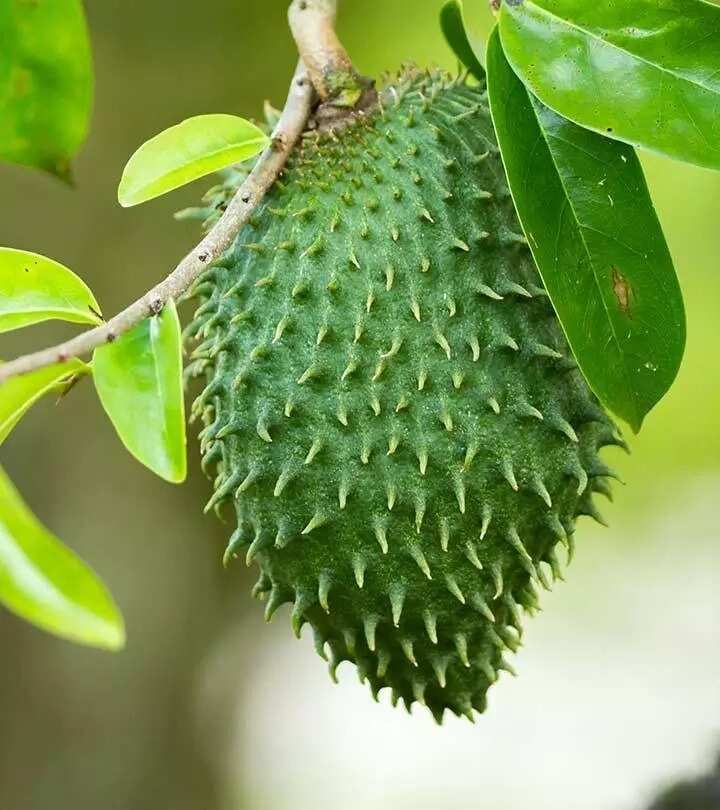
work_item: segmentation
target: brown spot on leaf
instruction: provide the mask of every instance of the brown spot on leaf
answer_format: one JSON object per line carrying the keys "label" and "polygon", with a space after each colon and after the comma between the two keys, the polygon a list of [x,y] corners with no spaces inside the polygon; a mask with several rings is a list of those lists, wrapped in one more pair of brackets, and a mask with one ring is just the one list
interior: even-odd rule
{"label": "brown spot on leaf", "polygon": [[617,300],[622,313],[631,317],[630,308],[631,303],[632,289],[629,283],[617,267],[612,267],[612,276],[613,292]]}

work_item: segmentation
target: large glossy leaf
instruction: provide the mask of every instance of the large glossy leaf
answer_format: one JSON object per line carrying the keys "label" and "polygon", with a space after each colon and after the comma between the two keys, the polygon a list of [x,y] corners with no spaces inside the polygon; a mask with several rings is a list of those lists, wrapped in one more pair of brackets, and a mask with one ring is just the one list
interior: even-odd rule
{"label": "large glossy leaf", "polygon": [[503,45],[513,67],[540,100],[566,117],[586,127],[681,160],[720,170],[720,7],[701,0],[515,0],[506,0],[501,8],[500,27]]}
{"label": "large glossy leaf", "polygon": [[98,304],[88,286],[69,269],[50,259],[34,253],[8,248],[0,248],[0,333],[52,319],[59,319],[76,323],[97,324],[102,322]]}
{"label": "large glossy leaf", "polygon": [[4,471],[0,467],[0,603],[19,616],[60,637],[83,644],[110,650],[118,650],[125,644],[125,633],[122,618],[105,587],[88,567],[39,523],[23,501]]}
{"label": "large glossy leaf", "polygon": [[174,303],[170,300],[160,315],[147,319],[114,342],[96,350],[93,365],[95,384],[102,403],[123,442],[131,454],[161,477],[173,483],[182,482],[186,476],[186,444],[180,327]]}
{"label": "large glossy leaf", "polygon": [[268,145],[269,139],[258,127],[244,119],[233,115],[214,114],[194,117],[164,131],[141,146],[130,159],[123,173],[118,192],[119,203],[125,207],[136,205],[164,194],[199,178],[255,156]]}
{"label": "large glossy leaf", "polygon": [[678,371],[685,345],[685,318],[681,294],[671,258],[637,158],[632,147],[590,132],[557,115],[532,97],[507,62],[496,30],[491,37],[487,62],[490,105],[513,198],[542,277],[575,356],[592,389],[606,405],[638,431],[646,414],[667,391]]}
{"label": "large glossy leaf", "polygon": [[70,381],[73,376],[89,372],[89,367],[81,361],[73,358],[64,363],[52,365],[8,380],[0,384],[0,444],[2,444],[15,426],[29,409],[45,394],[56,389],[64,382]]}
{"label": "large glossy leaf", "polygon": [[449,45],[459,60],[478,81],[485,81],[485,71],[477,55],[469,38],[466,27],[462,0],[450,0],[441,8],[440,19],[442,31]]}
{"label": "large glossy leaf", "polygon": [[90,48],[81,0],[0,0],[0,160],[41,168],[64,178],[68,177],[70,160],[86,137],[92,102],[93,79]]}

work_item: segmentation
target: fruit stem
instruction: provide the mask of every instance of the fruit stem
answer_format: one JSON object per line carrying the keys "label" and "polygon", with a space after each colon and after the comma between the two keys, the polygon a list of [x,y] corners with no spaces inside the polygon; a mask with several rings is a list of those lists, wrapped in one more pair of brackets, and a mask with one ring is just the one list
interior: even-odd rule
{"label": "fruit stem", "polygon": [[347,110],[368,106],[376,97],[371,80],[362,76],[356,71],[348,54],[338,37],[335,28],[337,9],[337,0],[292,0],[288,13],[289,24],[297,45],[300,56],[307,68],[311,80],[323,104]]}

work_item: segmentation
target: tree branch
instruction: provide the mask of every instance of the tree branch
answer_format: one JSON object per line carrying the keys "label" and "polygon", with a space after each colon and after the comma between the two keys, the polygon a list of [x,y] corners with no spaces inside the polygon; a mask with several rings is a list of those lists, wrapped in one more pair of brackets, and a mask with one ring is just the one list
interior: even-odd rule
{"label": "tree branch", "polygon": [[[120,313],[104,324],[56,346],[27,355],[0,366],[0,384],[11,378],[51,365],[87,355],[100,346],[113,341],[145,319],[160,312],[170,298],[176,299],[186,292],[200,275],[231,246],[238,233],[246,224],[285,166],[289,156],[305,129],[312,111],[316,89],[320,97],[342,106],[354,106],[368,85],[357,73],[335,33],[336,0],[293,0],[288,14],[301,58],[292,82],[286,104],[267,150],[262,154],[254,169],[239,189],[221,218],[195,249],[191,251],[165,279]],[[358,95],[354,95],[356,87],[360,89]]]}
{"label": "tree branch", "polygon": [[151,315],[159,313],[170,298],[176,299],[188,290],[196,279],[231,246],[238,233],[248,221],[284,167],[293,148],[303,133],[311,112],[314,92],[304,64],[300,62],[293,78],[285,108],[273,133],[270,145],[262,155],[251,173],[237,191],[220,220],[195,248],[185,256],[172,273],[138,300],[104,324],[81,334],[62,344],[27,355],[0,366],[0,384],[9,379],[57,363],[65,362],[71,358],[85,356],[101,345],[111,342]]}

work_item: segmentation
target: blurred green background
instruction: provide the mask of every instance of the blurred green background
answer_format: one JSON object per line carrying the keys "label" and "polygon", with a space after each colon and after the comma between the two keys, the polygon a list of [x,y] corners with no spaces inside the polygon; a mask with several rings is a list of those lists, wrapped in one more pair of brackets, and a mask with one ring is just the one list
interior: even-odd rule
{"label": "blurred green background", "polygon": [[[544,613],[530,624],[517,665],[521,677],[495,686],[489,712],[474,726],[452,719],[438,729],[429,717],[375,705],[346,664],[339,687],[331,684],[308,639],[294,642],[284,611],[268,629],[248,592],[254,576],[238,565],[225,573],[219,560],[230,529],[201,514],[210,486],[197,471],[183,488],[168,487],[132,461],[115,437],[86,381],[61,403],[42,402],[2,448],[2,462],[40,518],[96,567],[111,586],[128,620],[129,648],[117,657],[69,646],[0,613],[0,809],[5,810],[284,810],[288,808],[512,810],[642,810],[662,786],[705,769],[720,747],[720,514],[720,175],[646,156],[648,175],[684,287],[689,317],[689,350],[677,385],[632,441],[633,455],[612,458],[628,484],[605,510],[613,528],[582,527],[569,581],[546,599]],[[296,56],[285,23],[286,0],[158,0],[147,3],[89,0],[87,7],[96,58],[97,99],[91,136],[77,163],[75,190],[36,173],[0,166],[0,244],[43,252],[73,268],[90,283],[107,314],[116,311],[167,272],[198,237],[191,224],[173,222],[172,212],[194,202],[207,183],[128,212],[115,204],[116,185],[127,157],[148,137],[189,115],[225,111],[260,117],[264,98],[281,105]],[[408,60],[454,67],[436,23],[440,0],[343,0],[340,31],[360,69],[375,76]],[[7,357],[65,334],[68,328],[52,325],[1,338],[0,356]],[[466,2],[479,42],[492,25],[484,0]]]}

